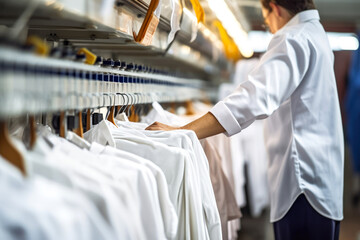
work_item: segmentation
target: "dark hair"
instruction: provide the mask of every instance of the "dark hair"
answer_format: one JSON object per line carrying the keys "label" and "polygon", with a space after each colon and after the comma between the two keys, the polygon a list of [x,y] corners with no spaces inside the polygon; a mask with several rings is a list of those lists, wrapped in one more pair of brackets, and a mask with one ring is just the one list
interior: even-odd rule
{"label": "dark hair", "polygon": [[300,12],[307,10],[314,9],[316,9],[315,5],[313,2],[313,0],[261,0],[261,3],[264,8],[270,11],[272,10],[270,6],[270,2],[272,2],[288,10],[291,14],[295,15]]}

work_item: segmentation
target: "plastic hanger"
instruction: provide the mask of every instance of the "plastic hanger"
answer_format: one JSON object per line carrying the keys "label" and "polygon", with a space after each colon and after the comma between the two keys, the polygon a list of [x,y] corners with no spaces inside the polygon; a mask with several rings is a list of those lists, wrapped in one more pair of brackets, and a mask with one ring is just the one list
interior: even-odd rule
{"label": "plastic hanger", "polygon": [[0,122],[0,155],[7,160],[13,165],[19,169],[24,176],[26,176],[27,175],[26,168],[23,156],[22,155],[16,148],[11,141],[8,131],[7,125],[6,122]]}
{"label": "plastic hanger", "polygon": [[129,112],[128,117],[129,115],[129,121],[134,122],[138,122],[139,120],[139,118],[136,112],[136,110],[135,105],[136,105],[138,101],[137,100],[137,96],[135,93],[133,96],[133,101],[131,107],[129,108]]}
{"label": "plastic hanger", "polygon": [[[110,108],[110,112],[108,113],[107,120],[112,123],[117,127],[118,127],[115,122],[114,115],[115,117],[115,105],[113,105],[111,103],[111,95],[110,97],[110,105],[112,105],[111,107]],[[114,102],[115,104],[115,100],[114,98]]]}

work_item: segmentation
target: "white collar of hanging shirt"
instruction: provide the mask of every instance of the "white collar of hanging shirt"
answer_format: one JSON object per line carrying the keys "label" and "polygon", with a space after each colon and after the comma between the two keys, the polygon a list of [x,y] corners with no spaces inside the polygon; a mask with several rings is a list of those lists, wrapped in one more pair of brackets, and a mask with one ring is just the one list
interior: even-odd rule
{"label": "white collar of hanging shirt", "polygon": [[109,145],[113,147],[117,147],[114,139],[112,136],[110,127],[113,126],[113,128],[117,128],[114,125],[106,120],[103,120],[98,124],[94,127],[88,131],[84,133],[84,139],[88,140],[90,143],[94,141],[102,145]]}
{"label": "white collar of hanging shirt", "polygon": [[301,23],[303,23],[314,20],[320,20],[320,18],[318,10],[305,10],[307,11],[303,11],[297,14],[292,18],[291,18],[289,22],[284,25],[280,30],[275,33],[275,35],[279,35],[283,33],[284,29],[288,28],[289,27],[297,25]]}

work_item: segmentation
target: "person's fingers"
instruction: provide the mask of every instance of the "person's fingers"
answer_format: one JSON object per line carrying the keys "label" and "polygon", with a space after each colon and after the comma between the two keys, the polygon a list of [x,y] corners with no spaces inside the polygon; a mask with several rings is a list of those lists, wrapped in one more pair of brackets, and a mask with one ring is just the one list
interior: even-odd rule
{"label": "person's fingers", "polygon": [[146,128],[145,130],[163,130],[161,126],[162,124],[158,122],[155,122],[153,123]]}
{"label": "person's fingers", "polygon": [[173,127],[172,127],[162,123],[156,122],[154,122],[154,123],[148,126],[145,130],[153,130],[151,131],[161,130],[165,131],[174,130],[177,128]]}
{"label": "person's fingers", "polygon": [[148,126],[145,130],[164,130],[162,128],[158,126],[153,126],[152,125]]}

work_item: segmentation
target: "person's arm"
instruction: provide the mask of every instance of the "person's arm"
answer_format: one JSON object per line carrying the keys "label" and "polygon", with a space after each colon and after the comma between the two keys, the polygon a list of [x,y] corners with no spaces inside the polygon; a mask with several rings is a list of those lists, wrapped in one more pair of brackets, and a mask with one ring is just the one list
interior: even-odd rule
{"label": "person's arm", "polygon": [[147,128],[149,130],[164,130],[187,129],[195,131],[199,139],[214,135],[226,131],[227,136],[231,136],[241,131],[258,119],[263,119],[268,117],[274,112],[290,97],[300,84],[306,73],[310,62],[309,47],[302,39],[298,39],[296,35],[281,34],[275,35],[270,43],[267,51],[258,64],[248,76],[247,80],[239,85],[234,92],[224,99],[216,104],[207,114],[191,123],[181,128],[175,128],[159,123],[155,123]]}
{"label": "person's arm", "polygon": [[166,131],[184,129],[189,130],[193,130],[196,134],[199,139],[201,139],[221,133],[225,132],[225,130],[215,117],[209,112],[200,118],[182,127],[174,127],[170,126],[157,122],[154,123],[147,127],[146,130],[162,130]]}

